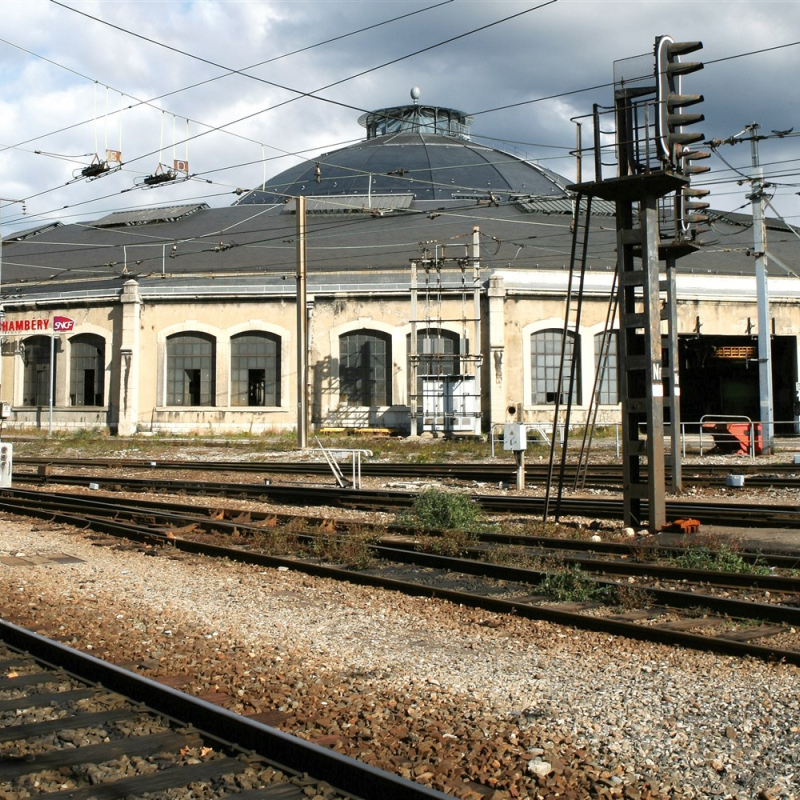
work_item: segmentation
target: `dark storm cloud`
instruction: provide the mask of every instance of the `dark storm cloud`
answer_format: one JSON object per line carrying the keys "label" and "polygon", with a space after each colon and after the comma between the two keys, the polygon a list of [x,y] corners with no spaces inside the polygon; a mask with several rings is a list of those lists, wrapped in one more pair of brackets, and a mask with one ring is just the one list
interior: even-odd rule
{"label": "dark storm cloud", "polygon": [[[43,0],[5,0],[3,35],[11,44],[0,44],[0,145],[14,145],[100,115],[100,119],[0,153],[0,197],[28,197],[28,215],[90,219],[115,208],[205,199],[213,205],[229,204],[236,186],[250,187],[298,160],[285,154],[308,150],[309,156],[364,134],[356,122],[360,110],[406,103],[412,86],[420,86],[423,102],[475,112],[475,137],[492,137],[572,178],[576,127],[569,119],[614,101],[611,87],[535,102],[526,102],[612,82],[614,60],[651,52],[656,35],[668,33],[678,40],[703,40],[706,69],[686,79],[691,91],[705,94],[703,133],[709,138],[726,139],[756,120],[765,132],[799,127],[797,83],[800,46],[732,60],[714,61],[800,39],[800,2],[773,0],[737,2],[661,0],[622,2],[563,0],[377,70],[373,68],[539,5],[535,3],[460,1],[252,69],[267,84],[237,74],[176,93],[181,88],[220,76],[224,70],[143,40]],[[240,68],[430,5],[410,0],[313,0],[305,2],[97,2],[72,2],[79,11],[222,65]],[[761,142],[761,160],[776,183],[775,207],[800,223],[798,139],[789,137]],[[121,134],[126,170],[107,179],[64,185],[93,152],[115,145]],[[186,156],[203,180],[152,191],[129,190],[159,163]],[[746,203],[746,186],[714,183],[714,206],[731,209]],[[719,150],[730,163],[746,171],[751,161],[748,144]],[[737,177],[718,159],[712,159],[715,179]],[[163,96],[152,109],[130,99]],[[293,90],[319,93],[323,99],[298,96]],[[191,143],[172,145],[185,137],[187,116]],[[34,149],[71,158],[36,155]],[[121,129],[116,108],[124,104]],[[54,61],[44,62],[19,47]],[[479,113],[516,103],[511,109]]]}

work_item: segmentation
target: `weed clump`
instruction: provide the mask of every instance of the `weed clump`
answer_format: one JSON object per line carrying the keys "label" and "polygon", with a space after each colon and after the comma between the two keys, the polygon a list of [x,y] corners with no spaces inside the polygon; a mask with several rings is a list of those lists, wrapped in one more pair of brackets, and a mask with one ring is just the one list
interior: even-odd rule
{"label": "weed clump", "polygon": [[420,492],[414,499],[410,513],[402,515],[401,523],[422,531],[447,531],[451,530],[474,531],[480,521],[480,510],[467,495],[447,491],[436,488],[429,488]]}
{"label": "weed clump", "polygon": [[577,565],[570,569],[546,571],[538,587],[542,593],[560,602],[612,602],[615,598],[613,587],[600,585]]}
{"label": "weed clump", "polygon": [[352,531],[345,534],[332,535],[326,534],[318,534],[311,539],[308,549],[312,555],[328,563],[339,563],[349,569],[366,569],[372,564],[372,556],[371,545],[376,537],[373,531]]}
{"label": "weed clump", "polygon": [[752,563],[743,558],[739,552],[726,546],[722,546],[718,549],[711,549],[707,547],[692,548],[688,549],[673,559],[673,563],[678,567],[736,573],[749,573],[759,575],[769,575],[770,571],[767,565],[758,561]]}
{"label": "weed clump", "polygon": [[416,531],[429,534],[420,544],[423,551],[454,557],[462,556],[476,541],[476,533],[481,517],[480,510],[467,495],[451,492],[436,488],[429,488],[420,492],[415,498],[410,511],[398,515],[397,522]]}

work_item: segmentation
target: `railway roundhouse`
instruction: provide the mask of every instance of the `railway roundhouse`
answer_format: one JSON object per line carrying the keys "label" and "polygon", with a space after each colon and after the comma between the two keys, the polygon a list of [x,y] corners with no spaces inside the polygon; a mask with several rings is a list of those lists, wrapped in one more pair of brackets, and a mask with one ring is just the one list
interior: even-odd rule
{"label": "railway roundhouse", "polygon": [[[573,373],[572,420],[581,422],[596,387],[602,423],[619,420],[615,339],[601,382],[594,383],[616,261],[614,206],[599,200],[593,204],[582,317],[578,330],[568,329],[565,383],[558,387],[574,200],[566,179],[526,159],[470,140],[470,117],[456,110],[412,104],[362,115],[367,139],[292,167],[222,209],[196,203],[116,212],[80,223],[52,223],[5,236],[2,245],[2,342],[0,399],[12,409],[5,428],[103,429],[126,436],[140,432],[259,432],[295,428],[298,417],[298,197],[305,197],[307,392],[310,421],[318,428],[384,428],[409,433],[477,434],[508,420],[509,409],[521,409],[524,422],[549,424]],[[709,414],[758,416],[757,316],[750,216],[712,211],[710,229],[701,235],[702,249],[678,262],[677,286],[682,419],[689,423]],[[794,274],[800,251],[798,231],[768,219],[769,250],[781,267],[770,266],[770,295],[775,421],[794,427],[798,419],[798,336],[800,332],[800,286]]]}

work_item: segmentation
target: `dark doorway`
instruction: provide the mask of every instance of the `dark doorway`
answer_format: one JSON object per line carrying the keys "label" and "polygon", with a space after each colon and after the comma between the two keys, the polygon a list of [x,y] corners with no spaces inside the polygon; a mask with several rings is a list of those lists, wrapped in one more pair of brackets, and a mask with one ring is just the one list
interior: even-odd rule
{"label": "dark doorway", "polygon": [[[755,421],[760,419],[758,346],[755,338],[748,336],[680,336],[679,344],[681,401],[681,418],[684,423],[698,422],[704,415],[745,416]],[[795,415],[795,388],[797,377],[796,341],[794,337],[774,336],[772,342],[773,406],[777,432],[791,424]]]}

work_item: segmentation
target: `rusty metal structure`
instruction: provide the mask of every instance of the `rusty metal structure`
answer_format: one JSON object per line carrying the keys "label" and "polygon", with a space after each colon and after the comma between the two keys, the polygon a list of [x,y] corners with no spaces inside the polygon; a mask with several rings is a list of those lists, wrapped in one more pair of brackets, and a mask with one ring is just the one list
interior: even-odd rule
{"label": "rusty metal structure", "polygon": [[[681,61],[681,56],[703,48],[700,42],[677,43],[669,36],[656,37],[653,53],[614,62],[614,107],[594,106],[592,114],[593,131],[594,181],[576,183],[569,188],[577,193],[575,231],[580,229],[581,198],[598,197],[615,203],[617,242],[617,289],[619,296],[621,389],[623,434],[624,516],[626,525],[658,532],[667,525],[665,502],[665,408],[670,411],[672,475],[673,488],[680,488],[679,387],[675,290],[675,260],[695,251],[698,228],[705,221],[703,196],[708,192],[690,188],[690,175],[709,169],[694,163],[709,154],[689,148],[704,138],[701,133],[685,131],[683,127],[703,120],[702,114],[686,113],[685,108],[701,102],[703,96],[682,94],[681,76],[702,68],[702,63]],[[616,175],[606,178],[603,172],[610,166],[616,166]],[[615,141],[613,149],[605,143],[613,133]],[[613,153],[613,162],[603,161]],[[579,157],[584,153],[579,142]]]}

